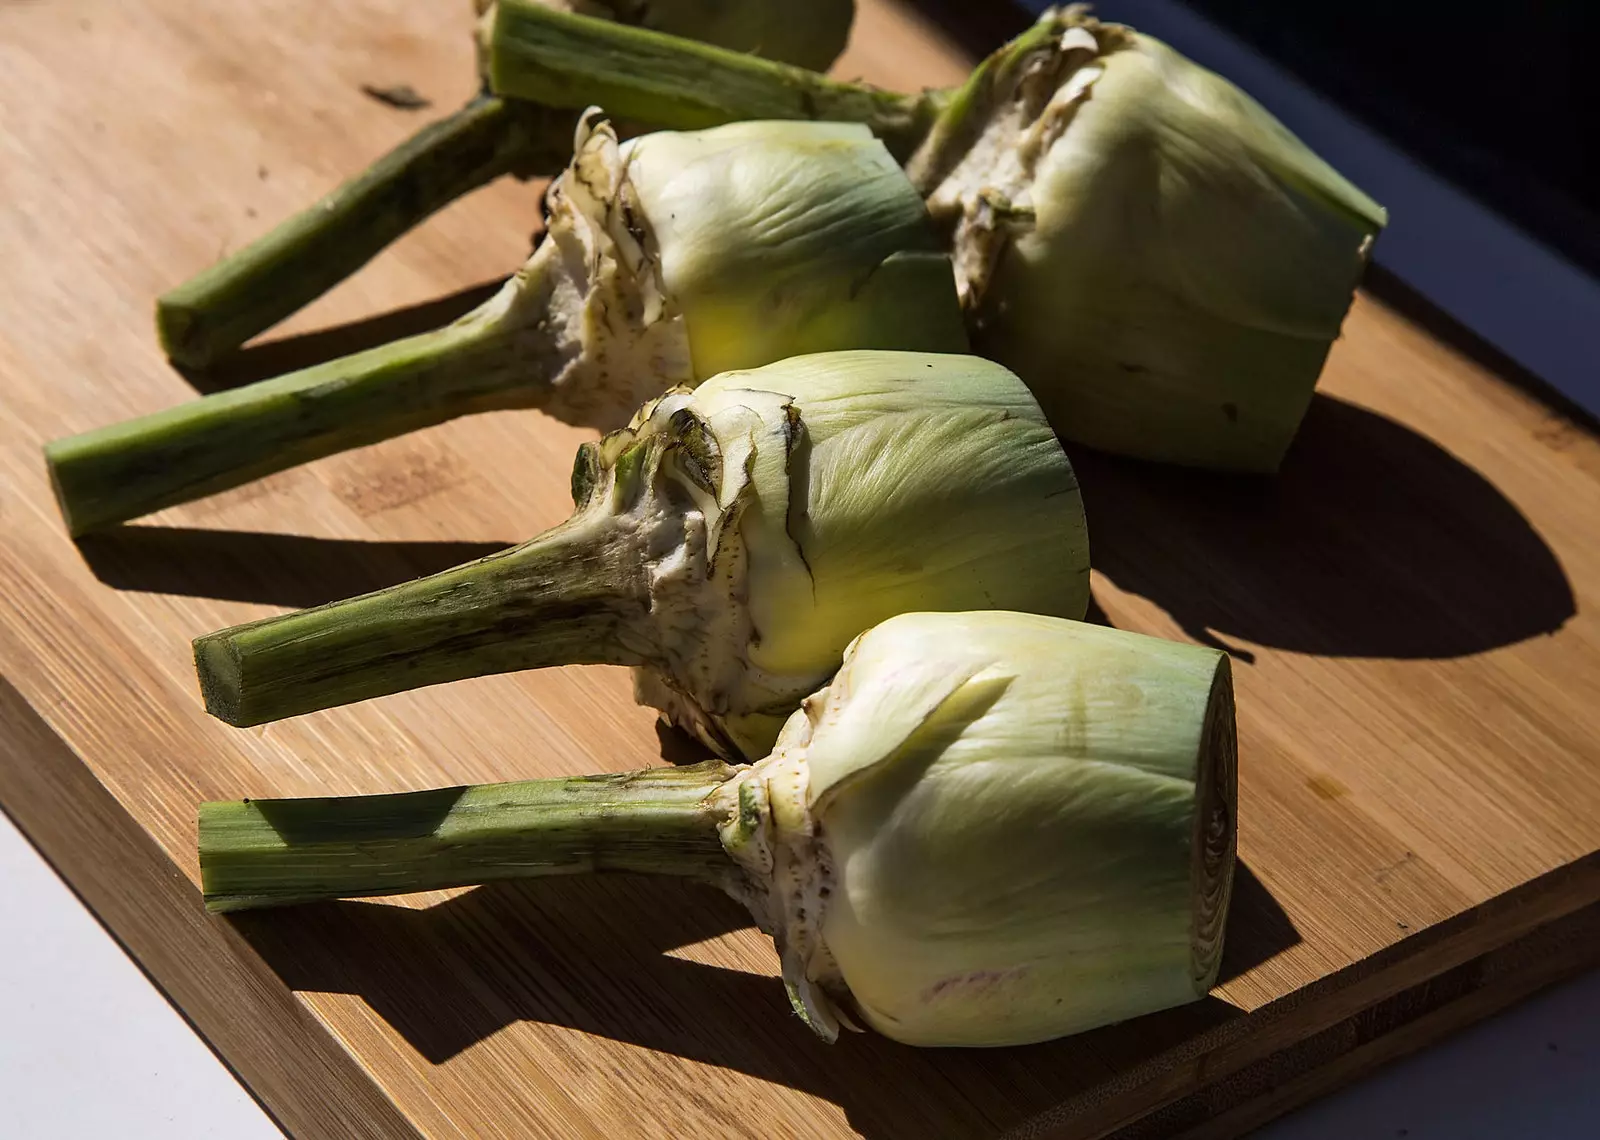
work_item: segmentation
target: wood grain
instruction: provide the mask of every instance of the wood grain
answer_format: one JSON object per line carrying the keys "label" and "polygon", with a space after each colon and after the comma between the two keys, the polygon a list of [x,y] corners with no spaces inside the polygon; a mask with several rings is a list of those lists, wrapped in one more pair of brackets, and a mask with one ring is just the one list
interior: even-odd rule
{"label": "wood grain", "polygon": [[[1600,448],[1594,439],[1371,296],[1359,298],[1283,476],[1273,482],[1204,477],[1075,453],[1090,514],[1098,605],[1116,626],[1227,646],[1235,655],[1240,721],[1239,886],[1220,986],[1206,1002],[1047,1046],[979,1052],[916,1051],[865,1035],[822,1047],[787,1013],[771,950],[731,904],[704,890],[630,879],[529,884],[212,920],[197,908],[194,809],[203,798],[372,792],[643,765],[686,747],[634,705],[622,670],[576,668],[470,681],[240,732],[205,717],[195,691],[188,640],[223,625],[406,578],[527,536],[566,515],[569,456],[586,433],[527,412],[477,417],[302,468],[74,546],[55,517],[38,450],[45,440],[186,399],[194,389],[159,358],[150,320],[154,296],[327,188],[422,121],[362,95],[360,85],[406,82],[444,108],[472,90],[467,5],[279,0],[217,12],[174,0],[0,7],[0,591],[0,801],[283,1124],[296,1136],[1229,1136],[1600,958],[1600,628]],[[238,382],[459,312],[472,296],[426,305],[515,268],[537,223],[537,186],[506,183],[451,207],[204,386]],[[955,80],[972,55],[897,5],[865,2],[854,47],[837,70],[905,88]]]}

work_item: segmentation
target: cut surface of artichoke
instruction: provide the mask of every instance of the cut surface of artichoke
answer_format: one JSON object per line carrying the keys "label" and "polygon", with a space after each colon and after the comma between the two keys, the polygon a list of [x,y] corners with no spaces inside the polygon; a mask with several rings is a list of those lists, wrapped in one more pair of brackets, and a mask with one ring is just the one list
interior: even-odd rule
{"label": "cut surface of artichoke", "polygon": [[607,663],[639,666],[638,695],[728,758],[763,756],[789,713],[834,672],[844,647],[861,631],[899,612],[993,606],[1078,618],[1088,601],[1088,542],[1078,485],[1062,448],[1024,384],[1001,366],[973,356],[875,351],[813,354],[715,377],[694,390],[675,390],[646,404],[630,425],[580,449],[573,471],[574,517],[519,548],[367,596],[222,631],[195,642],[206,706],[229,724],[248,725],[444,681],[562,663]]}
{"label": "cut surface of artichoke", "polygon": [[718,886],[741,901],[775,942],[794,1009],[825,1040],[862,1025],[914,1046],[996,1046],[1043,1041],[1197,1000],[1217,979],[1235,864],[1236,736],[1229,659],[1217,651],[1034,614],[985,612],[900,614],[854,639],[836,676],[789,718],[770,755],[751,766],[706,765],[385,796],[205,804],[200,811],[200,862],[207,907],[222,910],[465,885],[497,879],[602,870],[682,875]]}

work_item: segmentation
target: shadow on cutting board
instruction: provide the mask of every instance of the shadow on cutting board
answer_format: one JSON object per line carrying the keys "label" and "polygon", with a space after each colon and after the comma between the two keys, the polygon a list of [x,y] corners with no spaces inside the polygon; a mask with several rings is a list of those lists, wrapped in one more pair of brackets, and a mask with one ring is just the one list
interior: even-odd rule
{"label": "shadow on cutting board", "polygon": [[1397,274],[1378,261],[1366,266],[1361,285],[1362,292],[1380,300],[1383,305],[1426,331],[1431,338],[1471,360],[1500,380],[1528,394],[1577,427],[1594,434],[1600,434],[1600,416],[1581,405],[1436,305]]}
{"label": "shadow on cutting board", "polygon": [[463,289],[453,294],[345,324],[248,345],[204,369],[183,367],[174,363],[173,367],[202,395],[238,387],[291,372],[447,325],[489,299],[508,279],[503,278]]}
{"label": "shadow on cutting board", "polygon": [[1292,921],[1267,888],[1242,859],[1236,866],[1217,984],[1222,985],[1237,978],[1301,942],[1302,938]]}
{"label": "shadow on cutting board", "polygon": [[502,550],[511,543],[349,540],[271,533],[145,526],[123,526],[78,539],[79,550],[93,573],[104,584],[120,589],[305,608],[361,594],[440,571]]}
{"label": "shadow on cutting board", "polygon": [[[501,289],[509,278],[502,278],[464,289],[443,297],[336,326],[248,345],[204,368],[189,368],[168,360],[170,364],[201,396],[243,387],[345,357],[395,341],[442,328],[477,308]],[[603,402],[592,408],[545,408],[544,412],[566,423],[602,431],[624,426],[633,408],[619,418],[616,410]]]}
{"label": "shadow on cutting board", "polygon": [[1276,480],[1178,470],[1072,449],[1087,509],[1095,567],[1120,588],[1150,599],[1172,615],[1190,638],[1250,660],[1253,655],[1228,645],[1229,636],[1276,648],[1333,656],[1440,658],[1476,653],[1555,631],[1576,613],[1572,588],[1554,554],[1518,509],[1482,476],[1429,439],[1376,412],[1318,393]]}
{"label": "shadow on cutting board", "polygon": [[[815,1040],[791,1012],[777,977],[721,968],[672,956],[669,952],[750,925],[743,909],[713,890],[674,881],[616,876],[485,885],[423,911],[369,902],[347,902],[231,916],[238,929],[288,985],[298,990],[358,994],[426,1059],[439,1064],[518,1021],[543,1022],[793,1087],[838,1103],[862,1135],[875,1138],[997,1134],[1099,1082],[1108,1075],[1243,1014],[1218,997],[1063,1041],[999,1050],[918,1050],[869,1034],[845,1034],[834,1047]],[[1241,866],[1230,921],[1223,978],[1233,977],[1300,940],[1294,928],[1260,881]],[[663,1064],[641,1053],[641,1065]]]}

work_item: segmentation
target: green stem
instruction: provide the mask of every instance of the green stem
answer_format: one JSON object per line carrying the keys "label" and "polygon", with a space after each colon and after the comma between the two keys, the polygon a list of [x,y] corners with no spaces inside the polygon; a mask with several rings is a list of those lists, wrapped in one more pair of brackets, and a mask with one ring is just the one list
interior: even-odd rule
{"label": "green stem", "polygon": [[659,873],[721,883],[738,873],[716,833],[722,814],[710,797],[735,771],[717,760],[692,766],[659,768],[613,775],[538,780],[387,795],[203,803],[199,810],[199,853],[206,908],[215,912],[351,897],[386,895],[470,885],[504,879],[598,872]]}
{"label": "green stem", "polygon": [[498,4],[490,48],[489,80],[495,92],[556,107],[581,108],[598,104],[614,117],[650,123],[662,129],[695,130],[743,119],[810,119],[866,123],[901,160],[908,156],[930,128],[943,96],[935,91],[912,97],[832,80],[819,73],[653,31],[557,11],[534,0],[503,0]]}
{"label": "green stem", "polygon": [[446,119],[426,127],[359,175],[262,237],[159,298],[156,327],[163,347],[171,359],[186,366],[205,367],[307,304],[356,271],[389,244],[447,204],[505,174],[528,176],[561,170],[570,155],[575,115],[489,96],[480,96]]}
{"label": "green stem", "polygon": [[547,244],[502,292],[449,326],[241,388],[215,393],[167,410],[53,442],[44,449],[60,510],[74,536],[231,488],[275,472],[477,412],[536,405],[547,390],[538,381],[561,362],[561,352],[540,324],[556,255]]}
{"label": "green stem", "polygon": [[453,680],[565,664],[644,664],[652,654],[640,630],[647,628],[648,590],[642,568],[606,505],[578,515],[527,543],[446,571],[362,596],[222,630],[194,641],[196,667],[207,710],[229,724],[243,727]]}
{"label": "green stem", "polygon": [[508,345],[500,338],[451,326],[269,380],[196,399],[174,408],[51,443],[45,452],[60,508],[73,536],[239,485],[312,460],[386,439],[467,413],[504,405],[509,376]]}

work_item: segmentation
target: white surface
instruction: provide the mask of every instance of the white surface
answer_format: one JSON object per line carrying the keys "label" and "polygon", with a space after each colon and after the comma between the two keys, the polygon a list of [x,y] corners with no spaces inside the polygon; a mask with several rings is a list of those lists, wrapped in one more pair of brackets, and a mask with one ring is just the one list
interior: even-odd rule
{"label": "white surface", "polygon": [[0,969],[0,1138],[7,1140],[203,1140],[282,1140],[281,1132],[55,874],[4,813],[0,812]]}

